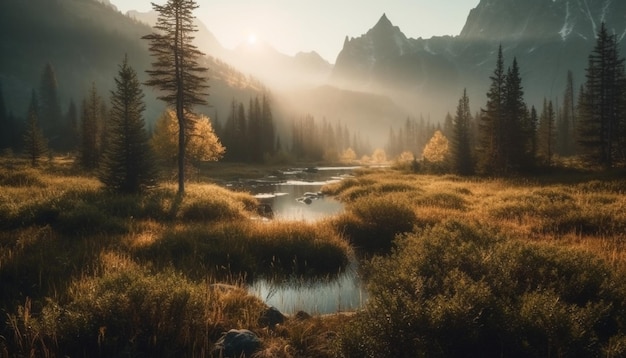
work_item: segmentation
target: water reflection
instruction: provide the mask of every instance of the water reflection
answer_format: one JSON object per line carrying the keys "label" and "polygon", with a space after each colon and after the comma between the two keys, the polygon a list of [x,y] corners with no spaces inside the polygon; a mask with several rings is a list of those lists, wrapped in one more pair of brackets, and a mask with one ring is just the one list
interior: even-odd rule
{"label": "water reflection", "polygon": [[258,186],[253,190],[253,194],[263,203],[269,204],[273,211],[275,219],[284,220],[315,221],[339,213],[343,210],[343,205],[334,198],[318,194],[323,185],[332,182],[332,180],[321,182],[311,182],[292,180],[265,186]]}
{"label": "water reflection", "polygon": [[255,281],[249,288],[249,292],[264,300],[267,305],[275,307],[283,313],[292,314],[302,311],[313,314],[325,314],[346,311],[352,311],[361,307],[366,299],[366,292],[361,286],[356,261],[353,260],[347,270],[339,276],[320,281],[308,282],[296,279],[277,283],[263,279]]}
{"label": "water reflection", "polygon": [[[354,167],[347,168],[320,168],[298,169],[281,172],[279,175],[249,182],[244,189],[250,192],[264,204],[269,205],[272,209],[274,219],[313,222],[340,213],[343,209],[343,204],[333,198],[319,193],[324,185],[339,181],[350,174]],[[274,282],[264,279],[256,280],[249,288],[250,292],[285,314],[294,314],[300,310],[316,314],[322,314],[359,309],[366,299],[366,294],[362,287],[358,272],[358,262],[353,258],[345,271],[334,277],[307,283],[301,279],[294,279],[282,282]]]}

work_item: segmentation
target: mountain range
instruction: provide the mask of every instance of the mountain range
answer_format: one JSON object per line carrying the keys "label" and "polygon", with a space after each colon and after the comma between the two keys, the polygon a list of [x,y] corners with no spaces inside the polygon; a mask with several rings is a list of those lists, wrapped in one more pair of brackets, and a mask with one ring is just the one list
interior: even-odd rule
{"label": "mountain range", "polygon": [[372,29],[359,38],[346,38],[333,70],[331,81],[334,85],[388,94],[413,111],[428,112],[440,118],[445,111],[454,111],[455,101],[462,94],[463,88],[467,88],[474,111],[483,105],[491,74],[495,68],[497,49],[502,46],[506,65],[516,58],[520,66],[527,102],[532,105],[540,105],[544,97],[555,100],[563,94],[567,72],[571,70],[579,86],[584,80],[584,71],[601,23],[605,22],[610,32],[617,35],[622,53],[626,55],[626,1],[598,0],[482,0],[470,13],[460,35],[456,36],[410,39],[384,15]]}
{"label": "mountain range", "polygon": [[[520,67],[527,103],[539,106],[545,97],[556,100],[563,94],[568,69],[573,72],[576,86],[582,85],[588,57],[595,43],[595,36],[602,22],[617,36],[622,54],[626,54],[626,1],[608,0],[482,0],[470,13],[460,35],[410,39],[385,15],[360,37],[345,39],[343,48],[332,65],[313,52],[289,56],[280,53],[267,44],[242,45],[235,49],[225,49],[205,25],[197,21],[199,31],[196,35],[200,49],[210,55],[205,60],[209,68],[211,108],[203,108],[204,113],[225,119],[231,100],[236,99],[243,102],[269,88],[276,104],[275,118],[285,126],[288,119],[308,114],[333,121],[339,120],[365,135],[386,137],[390,125],[399,125],[408,117],[425,116],[441,122],[447,112],[453,113],[464,88],[468,90],[472,110],[477,111],[485,104],[490,75],[494,71],[498,47],[502,45],[506,66],[516,57]],[[148,26],[156,21],[156,14],[132,12],[122,14],[107,0],[1,0],[0,5],[0,77],[8,107],[19,115],[24,112],[32,89],[36,88],[44,65],[49,61],[56,68],[62,99],[80,101],[91,83],[96,81],[103,95],[107,96],[119,63],[126,53],[142,79],[151,62],[146,42],[139,39],[153,30]],[[146,90],[149,109],[148,120],[154,120],[162,108],[152,90]],[[384,141],[372,139],[375,146]]]}

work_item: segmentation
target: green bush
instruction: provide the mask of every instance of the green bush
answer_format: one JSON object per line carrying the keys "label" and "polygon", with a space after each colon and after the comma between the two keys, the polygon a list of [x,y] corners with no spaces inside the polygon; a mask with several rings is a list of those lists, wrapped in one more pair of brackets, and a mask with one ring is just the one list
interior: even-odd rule
{"label": "green bush", "polygon": [[340,339],[343,356],[446,357],[501,357],[534,357],[557,356],[580,357],[599,356],[607,352],[617,352],[626,332],[626,289],[622,279],[603,261],[583,252],[543,245],[506,240],[487,229],[451,220],[420,233],[406,235],[388,257],[376,257],[367,267],[369,300],[364,310],[343,328]]}

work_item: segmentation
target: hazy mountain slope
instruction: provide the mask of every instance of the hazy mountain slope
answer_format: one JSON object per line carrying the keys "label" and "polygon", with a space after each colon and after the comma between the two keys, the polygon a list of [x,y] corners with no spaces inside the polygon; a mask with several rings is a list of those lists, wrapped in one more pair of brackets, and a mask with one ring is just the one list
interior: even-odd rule
{"label": "hazy mountain slope", "polygon": [[[149,68],[152,60],[148,52],[148,43],[140,38],[153,31],[149,26],[120,13],[109,6],[93,0],[1,0],[0,5],[0,57],[0,77],[7,106],[18,115],[23,116],[32,89],[38,89],[41,74],[46,63],[51,62],[56,71],[61,101],[64,108],[72,97],[79,104],[91,84],[95,81],[101,95],[107,99],[120,63],[126,54],[142,80],[146,79],[145,70]],[[209,67],[210,103],[212,107],[201,110],[211,115],[217,112],[225,113],[231,100],[235,98],[246,100],[261,91],[261,85],[222,62],[207,57],[204,64]],[[145,88],[148,109],[146,115],[148,121],[154,121],[164,106],[155,99],[156,94],[152,88]]]}

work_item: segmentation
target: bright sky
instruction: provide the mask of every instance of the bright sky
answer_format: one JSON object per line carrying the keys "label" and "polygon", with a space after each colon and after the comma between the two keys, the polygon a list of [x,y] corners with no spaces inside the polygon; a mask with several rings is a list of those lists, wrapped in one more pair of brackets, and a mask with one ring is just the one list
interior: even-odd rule
{"label": "bright sky", "polygon": [[[291,55],[301,51],[315,51],[333,64],[343,45],[345,36],[358,37],[375,25],[383,13],[410,38],[439,36],[444,35],[458,35],[464,25],[470,10],[478,5],[480,0],[234,0],[196,0],[200,7],[196,13],[225,48],[234,48],[243,42],[255,38],[259,41],[265,41],[281,52]],[[167,0],[109,0],[124,13],[129,10],[147,11],[151,10],[151,1],[163,5]]]}

